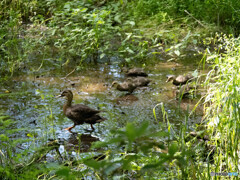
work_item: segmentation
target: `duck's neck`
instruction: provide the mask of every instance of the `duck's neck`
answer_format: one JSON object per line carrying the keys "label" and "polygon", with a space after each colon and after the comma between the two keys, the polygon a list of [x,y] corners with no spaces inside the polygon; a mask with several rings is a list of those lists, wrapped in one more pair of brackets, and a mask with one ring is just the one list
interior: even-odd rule
{"label": "duck's neck", "polygon": [[67,98],[67,102],[64,104],[63,109],[64,114],[66,114],[66,112],[67,108],[71,107],[72,103],[72,99],[73,98],[69,97]]}

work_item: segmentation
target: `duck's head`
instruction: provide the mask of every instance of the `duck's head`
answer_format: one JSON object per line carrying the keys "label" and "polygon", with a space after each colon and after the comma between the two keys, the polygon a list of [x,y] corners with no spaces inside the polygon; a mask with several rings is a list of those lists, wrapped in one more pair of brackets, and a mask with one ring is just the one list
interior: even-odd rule
{"label": "duck's head", "polygon": [[119,82],[115,81],[113,81],[110,88],[111,88],[115,87],[119,85]]}
{"label": "duck's head", "polygon": [[126,80],[126,82],[127,82],[130,83],[128,82],[133,83],[133,79],[130,77],[129,76]]}
{"label": "duck's head", "polygon": [[57,97],[67,97],[68,99],[72,99],[73,98],[73,94],[71,90],[65,90],[61,93],[62,94]]}
{"label": "duck's head", "polygon": [[170,74],[167,78],[167,81],[165,82],[169,82],[177,78],[175,77],[177,76],[171,75]]}

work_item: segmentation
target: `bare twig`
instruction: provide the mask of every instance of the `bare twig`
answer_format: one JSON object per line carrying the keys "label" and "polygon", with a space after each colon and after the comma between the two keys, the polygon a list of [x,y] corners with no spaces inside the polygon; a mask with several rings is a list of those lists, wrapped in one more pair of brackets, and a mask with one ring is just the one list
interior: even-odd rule
{"label": "bare twig", "polygon": [[72,70],[74,71],[72,71],[63,78],[65,79],[70,75],[75,72],[76,68],[74,69]]}
{"label": "bare twig", "polygon": [[186,10],[183,11],[185,12],[195,20],[202,26],[206,28],[206,26],[204,25],[197,19],[191,14]]}

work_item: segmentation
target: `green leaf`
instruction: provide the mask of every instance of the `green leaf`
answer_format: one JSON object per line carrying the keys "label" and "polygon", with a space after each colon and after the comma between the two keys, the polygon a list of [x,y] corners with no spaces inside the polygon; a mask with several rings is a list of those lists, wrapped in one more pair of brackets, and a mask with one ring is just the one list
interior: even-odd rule
{"label": "green leaf", "polygon": [[9,141],[9,138],[4,134],[0,134],[0,140],[3,141]]}
{"label": "green leaf", "polygon": [[84,8],[80,10],[82,11],[80,12],[87,12],[88,8]]}
{"label": "green leaf", "polygon": [[131,58],[127,58],[124,60],[128,63],[132,62],[131,61]]}
{"label": "green leaf", "polygon": [[116,15],[114,18],[114,21],[118,22],[120,25],[122,23],[120,19],[121,16],[120,15]]}
{"label": "green leaf", "polygon": [[134,51],[132,50],[128,47],[126,49],[129,53],[134,54]]}
{"label": "green leaf", "polygon": [[86,159],[85,161],[84,159],[84,164],[88,166],[97,170],[98,170],[102,167],[104,166],[105,162],[103,161],[96,161],[92,159]]}
{"label": "green leaf", "polygon": [[57,171],[56,172],[57,175],[62,176],[68,177],[69,175],[70,170],[69,169],[64,167],[64,168],[61,169]]}
{"label": "green leaf", "polygon": [[196,69],[192,74],[192,76],[197,77],[198,75],[198,70]]}
{"label": "green leaf", "polygon": [[174,144],[170,144],[172,145],[170,146],[168,151],[170,156],[171,154],[172,156],[177,152],[178,148],[178,144],[176,143],[172,143]]}
{"label": "green leaf", "polygon": [[148,127],[149,123],[148,122],[144,122],[141,127],[139,127],[136,131],[136,136],[138,136],[138,137],[144,134],[145,134],[146,131]]}
{"label": "green leaf", "polygon": [[192,41],[194,45],[196,45],[198,41],[195,39]]}
{"label": "green leaf", "polygon": [[175,50],[174,53],[178,56],[180,56],[180,51],[179,50]]}
{"label": "green leaf", "polygon": [[103,52],[100,56],[100,59],[102,59],[105,55]]}
{"label": "green leaf", "polygon": [[131,24],[129,25],[135,26],[135,22],[133,21],[126,21],[126,24]]}

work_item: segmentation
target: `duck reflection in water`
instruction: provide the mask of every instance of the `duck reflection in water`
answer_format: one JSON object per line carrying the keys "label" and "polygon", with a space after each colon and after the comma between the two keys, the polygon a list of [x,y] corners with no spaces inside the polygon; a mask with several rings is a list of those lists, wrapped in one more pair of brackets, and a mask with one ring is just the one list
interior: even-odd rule
{"label": "duck reflection in water", "polygon": [[65,146],[65,147],[67,151],[71,151],[73,149],[78,150],[82,153],[83,152],[87,152],[89,151],[91,146],[93,142],[99,141],[101,140],[97,137],[95,137],[90,134],[84,134],[72,133]]}

